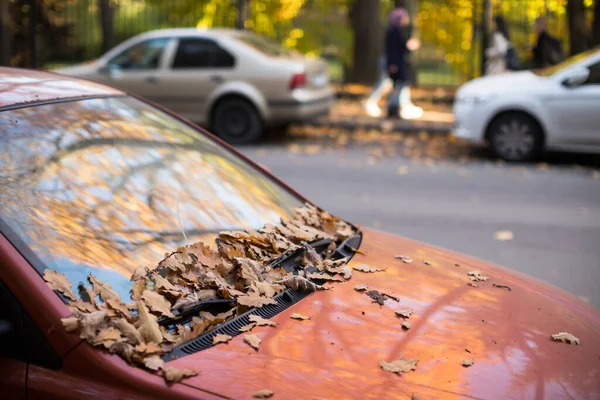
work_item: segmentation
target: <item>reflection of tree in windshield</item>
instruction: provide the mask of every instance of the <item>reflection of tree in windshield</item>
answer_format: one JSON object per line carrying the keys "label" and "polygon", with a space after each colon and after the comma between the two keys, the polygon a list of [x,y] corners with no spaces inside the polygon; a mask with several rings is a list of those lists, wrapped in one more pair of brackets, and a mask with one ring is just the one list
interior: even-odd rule
{"label": "reflection of tree in windshield", "polygon": [[0,130],[6,132],[0,139],[0,213],[8,224],[41,258],[60,271],[60,263],[49,262],[48,258],[62,258],[84,267],[106,268],[117,272],[126,280],[138,265],[152,266],[179,245],[210,237],[222,229],[258,227],[287,215],[300,203],[288,193],[221,148],[184,125],[134,99],[112,98],[46,105],[3,112],[0,116]]}

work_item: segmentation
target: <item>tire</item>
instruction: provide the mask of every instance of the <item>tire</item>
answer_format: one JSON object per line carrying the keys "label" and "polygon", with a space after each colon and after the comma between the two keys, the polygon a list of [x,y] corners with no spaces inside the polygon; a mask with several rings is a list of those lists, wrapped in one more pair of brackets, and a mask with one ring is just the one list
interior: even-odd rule
{"label": "tire", "polygon": [[244,99],[237,97],[227,97],[217,102],[212,114],[211,122],[211,131],[230,144],[246,144],[258,141],[261,137],[263,133],[263,123],[256,109],[251,103]]}
{"label": "tire", "polygon": [[543,132],[538,122],[533,118],[526,114],[518,112],[508,112],[501,115],[494,119],[490,125],[486,136],[491,150],[499,157],[507,161],[532,161],[539,157],[543,149]]}

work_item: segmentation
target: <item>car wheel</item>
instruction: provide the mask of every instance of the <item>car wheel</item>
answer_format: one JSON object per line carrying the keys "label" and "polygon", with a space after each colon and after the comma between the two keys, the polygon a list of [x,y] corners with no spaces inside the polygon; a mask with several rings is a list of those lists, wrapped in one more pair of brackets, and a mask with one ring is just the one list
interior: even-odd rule
{"label": "car wheel", "polygon": [[539,124],[531,117],[522,113],[513,112],[504,114],[495,119],[489,127],[487,136],[490,147],[497,156],[507,161],[531,161],[538,157],[543,148],[543,135]]}
{"label": "car wheel", "polygon": [[241,98],[231,97],[220,100],[217,104],[212,115],[212,132],[227,142],[233,144],[245,144],[257,141],[263,135],[263,123],[255,107],[249,102]]}

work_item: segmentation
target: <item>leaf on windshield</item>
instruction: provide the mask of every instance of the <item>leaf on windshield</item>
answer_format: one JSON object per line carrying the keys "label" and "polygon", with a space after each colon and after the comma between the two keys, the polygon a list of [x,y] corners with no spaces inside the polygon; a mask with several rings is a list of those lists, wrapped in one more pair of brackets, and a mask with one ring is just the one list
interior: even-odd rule
{"label": "leaf on windshield", "polygon": [[163,374],[167,382],[173,383],[177,383],[182,379],[188,377],[194,376],[198,374],[196,370],[186,369],[181,370],[173,367],[165,366],[163,369]]}
{"label": "leaf on windshield", "polygon": [[109,349],[115,342],[120,341],[124,341],[124,338],[121,337],[120,331],[112,327],[107,327],[109,328],[104,328],[98,331],[98,332],[94,339],[94,344],[98,345],[102,345],[106,348]]}
{"label": "leaf on windshield", "polygon": [[244,335],[244,342],[258,351],[261,341],[261,339],[257,337],[258,336],[251,334],[247,334],[249,335]]}
{"label": "leaf on windshield", "polygon": [[151,311],[159,313],[161,315],[171,318],[176,318],[170,311],[171,305],[164,297],[155,291],[145,290],[142,295],[142,300],[149,309]]}
{"label": "leaf on windshield", "polygon": [[109,284],[98,280],[91,274],[89,274],[88,277],[89,282],[93,285],[93,291],[99,295],[102,301],[106,302],[107,300],[112,298],[117,300],[121,303],[121,298],[112,288]]}
{"label": "leaf on windshield", "polygon": [[274,392],[270,390],[266,389],[263,389],[258,391],[253,394],[253,398],[261,398],[259,399],[265,398],[269,398],[273,396],[274,394]]}
{"label": "leaf on windshield", "polygon": [[277,326],[277,322],[267,319],[265,319],[257,315],[253,314],[249,316],[249,321],[256,324],[256,326],[270,326],[274,327]]}
{"label": "leaf on windshield", "polygon": [[66,297],[74,301],[78,299],[75,294],[72,290],[72,285],[64,274],[52,270],[46,269],[44,271],[44,278],[50,288],[57,291],[61,292]]}
{"label": "leaf on windshield", "polygon": [[580,343],[580,339],[573,335],[569,333],[565,332],[561,332],[556,334],[551,335],[552,340],[559,341],[565,343],[579,345]]}
{"label": "leaf on windshield", "polygon": [[307,316],[297,313],[293,313],[290,317],[290,318],[300,320],[309,320],[310,318],[311,317]]}
{"label": "leaf on windshield", "polygon": [[366,291],[368,288],[368,284],[360,284],[355,286],[354,285],[354,290],[361,291]]}
{"label": "leaf on windshield", "polygon": [[279,284],[275,284],[267,282],[253,282],[251,289],[256,293],[260,295],[264,295],[265,297],[272,298],[277,294],[285,290],[285,286]]}
{"label": "leaf on windshield", "polygon": [[143,339],[140,333],[135,327],[135,326],[130,323],[126,320],[122,318],[113,321],[115,327],[121,331],[122,336],[126,338],[126,340],[129,344],[136,345],[143,342]]}
{"label": "leaf on windshield", "polygon": [[232,338],[232,336],[225,334],[215,334],[217,335],[213,336],[213,340],[212,342],[213,346],[220,343],[225,343],[229,342]]}
{"label": "leaf on windshield", "polygon": [[237,330],[240,332],[245,332],[249,331],[257,325],[254,323],[250,323],[250,324],[243,326]]}
{"label": "leaf on windshield", "polygon": [[79,300],[75,300],[77,301],[71,301],[68,305],[70,309],[74,312],[77,310],[84,312],[91,312],[99,310],[93,304]]}
{"label": "leaf on windshield", "polygon": [[141,297],[143,293],[147,288],[147,281],[144,279],[140,279],[134,283],[131,289],[131,298],[134,300],[139,300]]}
{"label": "leaf on windshield", "polygon": [[406,318],[409,318],[414,312],[412,309],[408,308],[404,309],[400,309],[395,311],[396,315]]}
{"label": "leaf on windshield", "polygon": [[370,273],[382,271],[386,270],[384,269],[380,269],[372,267],[366,264],[358,264],[353,266],[353,269],[358,271]]}
{"label": "leaf on windshield", "polygon": [[264,305],[271,304],[278,304],[275,300],[257,296],[238,296],[237,301],[238,305],[241,305],[251,307],[255,307],[259,308]]}
{"label": "leaf on windshield", "polygon": [[147,276],[150,272],[149,268],[145,266],[140,266],[134,271],[130,279],[130,281],[134,282],[137,281],[143,277]]}
{"label": "leaf on windshield", "polygon": [[137,327],[138,331],[144,339],[146,341],[150,342],[161,343],[163,339],[163,335],[157,322],[157,318],[149,312],[148,308],[140,301],[138,301],[138,323]]}
{"label": "leaf on windshield", "polygon": [[391,362],[380,361],[380,365],[384,371],[400,374],[401,373],[407,373],[415,370],[419,360],[414,360],[402,358]]}
{"label": "leaf on windshield", "polygon": [[89,313],[85,313],[80,316],[80,337],[89,341],[90,342],[94,342],[96,339],[97,332],[104,328],[108,327],[107,317],[108,313],[104,310]]}
{"label": "leaf on windshield", "polygon": [[489,277],[482,275],[481,271],[479,270],[473,270],[468,272],[469,278],[470,276],[471,281],[485,281],[489,280]]}

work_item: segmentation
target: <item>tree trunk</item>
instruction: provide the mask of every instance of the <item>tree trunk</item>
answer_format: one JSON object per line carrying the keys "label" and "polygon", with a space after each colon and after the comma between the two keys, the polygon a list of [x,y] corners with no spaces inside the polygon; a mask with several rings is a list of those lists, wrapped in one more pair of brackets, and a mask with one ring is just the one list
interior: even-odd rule
{"label": "tree trunk", "polygon": [[101,24],[102,36],[102,40],[101,49],[103,53],[111,49],[114,45],[114,33],[113,14],[113,10],[111,6],[111,0],[98,0],[98,7],[100,11]]}
{"label": "tree trunk", "polygon": [[573,55],[580,53],[587,50],[589,41],[585,18],[585,13],[584,0],[568,0],[567,5],[567,12],[569,31],[570,54]]}
{"label": "tree trunk", "polygon": [[592,46],[596,46],[600,45],[600,0],[596,0],[594,10],[594,19],[592,29]]}
{"label": "tree trunk", "polygon": [[355,0],[352,5],[350,11],[350,22],[353,33],[354,43],[353,50],[351,82],[371,84],[376,81],[379,76],[379,59],[382,53],[383,46],[382,23],[380,19],[381,11],[381,7],[380,0]]}
{"label": "tree trunk", "polygon": [[248,3],[249,0],[237,0],[237,4],[236,9],[237,7],[236,22],[236,29],[244,29],[246,20],[247,19]]}
{"label": "tree trunk", "polygon": [[0,0],[0,66],[10,66],[11,62],[11,36],[12,34],[10,25],[9,10],[9,0]]}

